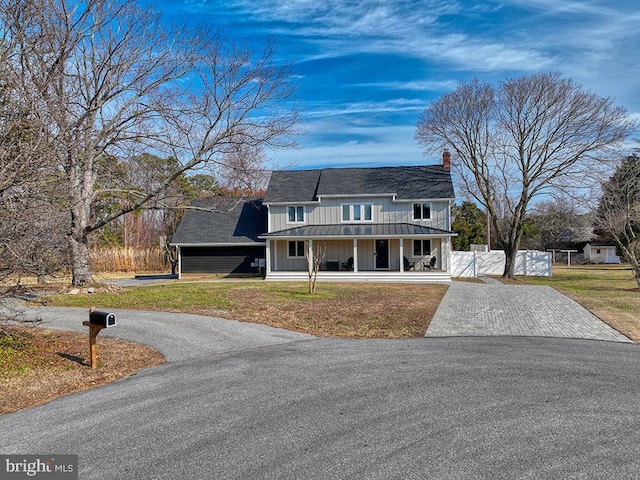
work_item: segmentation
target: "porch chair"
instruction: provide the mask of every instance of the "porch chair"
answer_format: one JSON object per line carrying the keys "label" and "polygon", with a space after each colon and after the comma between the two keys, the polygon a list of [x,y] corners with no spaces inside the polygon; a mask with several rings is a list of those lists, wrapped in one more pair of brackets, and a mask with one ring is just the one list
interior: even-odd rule
{"label": "porch chair", "polygon": [[425,269],[430,270],[436,269],[435,268],[436,260],[436,256],[432,256],[429,262],[429,263],[424,265]]}
{"label": "porch chair", "polygon": [[406,271],[411,270],[415,270],[415,262],[410,262],[407,257],[403,257],[404,269]]}
{"label": "porch chair", "polygon": [[342,263],[342,270],[353,271],[354,269],[354,259],[353,257],[349,257],[346,263]]}

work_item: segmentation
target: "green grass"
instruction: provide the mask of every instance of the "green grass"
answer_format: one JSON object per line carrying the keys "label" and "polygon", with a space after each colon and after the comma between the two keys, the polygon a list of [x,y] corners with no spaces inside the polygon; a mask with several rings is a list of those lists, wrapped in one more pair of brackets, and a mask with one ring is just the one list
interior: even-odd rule
{"label": "green grass", "polygon": [[147,286],[125,289],[116,293],[97,293],[89,295],[54,295],[47,297],[47,303],[51,305],[85,307],[96,305],[102,308],[112,308],[159,311],[194,312],[206,307],[211,309],[226,310],[232,305],[228,293],[234,284],[221,283],[217,284],[209,283],[181,283],[168,285]]}
{"label": "green grass", "polygon": [[3,377],[21,375],[27,372],[30,365],[27,359],[34,352],[34,348],[31,341],[26,337],[18,335],[4,335],[0,337],[0,371]]}
{"label": "green grass", "polygon": [[248,282],[213,282],[179,283],[124,289],[116,293],[100,293],[88,295],[53,295],[46,297],[49,305],[87,307],[97,304],[101,308],[113,308],[156,311],[199,312],[206,310],[229,310],[237,306],[243,300],[238,298],[238,292],[249,289],[257,289],[272,297],[273,302],[279,299],[312,302],[320,299],[333,298],[341,295],[340,285],[323,284],[316,294],[310,295],[306,284],[294,283],[272,283],[246,281]]}

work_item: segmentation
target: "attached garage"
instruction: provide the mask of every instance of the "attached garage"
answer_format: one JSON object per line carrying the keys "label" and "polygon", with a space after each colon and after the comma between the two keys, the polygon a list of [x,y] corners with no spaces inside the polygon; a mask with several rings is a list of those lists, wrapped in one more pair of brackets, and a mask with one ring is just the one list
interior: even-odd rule
{"label": "attached garage", "polygon": [[257,238],[267,231],[267,218],[266,209],[260,198],[248,198],[217,197],[194,200],[190,205],[172,238],[171,244],[179,250],[179,274],[235,274],[258,273],[258,268],[251,265],[265,258],[266,242]]}
{"label": "attached garage", "polygon": [[256,268],[250,265],[260,258],[265,258],[265,246],[235,246],[203,247],[180,247],[181,268],[181,272],[186,274],[193,273],[256,273]]}

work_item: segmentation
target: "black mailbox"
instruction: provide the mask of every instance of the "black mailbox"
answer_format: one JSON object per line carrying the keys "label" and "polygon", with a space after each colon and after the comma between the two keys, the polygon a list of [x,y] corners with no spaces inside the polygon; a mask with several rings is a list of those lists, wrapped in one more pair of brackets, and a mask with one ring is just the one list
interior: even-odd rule
{"label": "black mailbox", "polygon": [[89,318],[91,324],[98,325],[104,327],[111,327],[116,325],[116,315],[112,313],[105,312],[99,311],[90,312]]}

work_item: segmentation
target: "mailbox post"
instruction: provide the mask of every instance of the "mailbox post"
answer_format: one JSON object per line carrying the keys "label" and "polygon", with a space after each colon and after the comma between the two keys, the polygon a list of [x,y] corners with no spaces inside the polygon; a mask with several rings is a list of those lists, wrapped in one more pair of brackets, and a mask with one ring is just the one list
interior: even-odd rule
{"label": "mailbox post", "polygon": [[83,325],[90,327],[89,336],[90,364],[92,369],[97,369],[97,348],[96,344],[97,336],[102,329],[116,325],[116,318],[115,314],[111,313],[97,311],[95,307],[91,307],[89,311],[89,321],[84,321]]}

